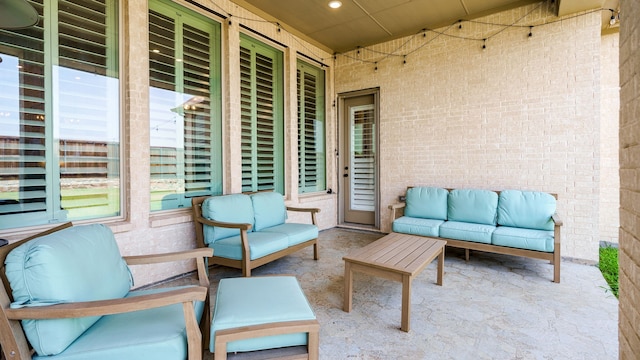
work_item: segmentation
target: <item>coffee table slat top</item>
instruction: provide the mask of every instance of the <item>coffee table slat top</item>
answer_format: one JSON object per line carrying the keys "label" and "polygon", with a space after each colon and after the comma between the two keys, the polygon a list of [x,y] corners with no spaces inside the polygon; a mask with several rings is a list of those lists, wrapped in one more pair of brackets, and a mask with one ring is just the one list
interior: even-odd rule
{"label": "coffee table slat top", "polygon": [[446,243],[446,241],[420,236],[415,236],[404,234],[392,233],[362,248],[352,251],[342,259],[356,264],[358,263],[366,265],[370,267],[378,267],[382,269],[389,270],[402,274],[413,275],[417,274],[440,251]]}

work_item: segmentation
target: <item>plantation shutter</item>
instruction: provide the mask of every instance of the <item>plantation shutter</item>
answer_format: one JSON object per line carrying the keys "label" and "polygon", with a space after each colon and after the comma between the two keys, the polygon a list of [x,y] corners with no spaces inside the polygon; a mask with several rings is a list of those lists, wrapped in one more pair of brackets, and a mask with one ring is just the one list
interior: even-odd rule
{"label": "plantation shutter", "polygon": [[297,80],[298,114],[298,148],[299,192],[304,193],[325,190],[325,156],[324,117],[324,71],[298,60]]}
{"label": "plantation shutter", "polygon": [[[0,150],[0,179],[5,188],[0,206],[0,215],[29,213],[40,218],[42,223],[47,220],[47,205],[48,199],[47,186],[51,180],[47,173],[47,156],[52,156],[47,151],[45,112],[45,67],[44,44],[42,23],[40,22],[28,31],[12,32],[0,29],[0,50],[4,66],[0,67],[0,101],[8,105],[6,109],[10,113],[0,117],[0,135],[3,141],[3,146]],[[37,4],[39,12],[42,12],[42,2]],[[16,194],[8,197],[6,192]]]}
{"label": "plantation shutter", "polygon": [[0,101],[11,109],[4,120],[0,118],[0,139],[3,145],[0,151],[0,182],[5,190],[0,205],[0,216],[4,216],[2,227],[14,227],[11,213],[19,217],[18,226],[119,215],[119,108],[117,3],[110,1],[59,0],[55,1],[30,1],[42,18],[35,27],[16,31],[0,30],[0,51],[4,64],[11,63],[0,75]]}
{"label": "plantation shutter", "polygon": [[352,169],[350,178],[352,191],[350,201],[352,210],[375,211],[375,115],[373,105],[364,105],[351,108],[352,113],[350,117],[352,119],[351,158],[350,168]]}
{"label": "plantation shutter", "polygon": [[283,193],[284,189],[283,158],[283,132],[282,103],[282,53],[248,38],[243,36],[241,39],[240,56],[241,94],[241,122],[242,178],[242,192],[273,190]]}
{"label": "plantation shutter", "polygon": [[215,45],[218,40],[217,24],[187,10],[154,2],[150,9],[149,21],[150,31],[150,66],[151,150],[152,210],[166,209],[190,206],[190,197],[209,195],[221,192],[221,181],[220,136],[214,125],[219,125],[214,113],[221,109],[213,90],[218,84],[213,77],[218,68],[215,56],[220,52]]}
{"label": "plantation shutter", "polygon": [[[181,100],[177,94],[179,90],[176,85],[177,73],[177,63],[174,56],[175,52],[176,26],[174,18],[154,10],[150,9],[149,14],[150,79],[150,138],[151,142],[150,155],[151,199],[160,203],[166,195],[172,192],[171,185],[179,182],[178,165],[179,161],[178,144],[176,140],[178,129],[180,122],[176,119],[183,109],[175,107]],[[171,199],[174,203],[172,207],[177,207],[178,198],[175,196]]]}
{"label": "plantation shutter", "polygon": [[[115,50],[116,35],[113,29],[117,13],[109,0],[59,0],[58,5],[58,67],[54,67],[54,79],[57,75],[56,90],[60,137],[59,138],[61,207],[70,212],[72,218],[83,218],[87,214],[116,215],[119,211],[109,207],[119,203],[119,192],[110,190],[119,185],[110,179],[119,179],[119,120],[118,81],[113,76],[117,69],[117,54]],[[94,186],[99,183],[105,186]]]}

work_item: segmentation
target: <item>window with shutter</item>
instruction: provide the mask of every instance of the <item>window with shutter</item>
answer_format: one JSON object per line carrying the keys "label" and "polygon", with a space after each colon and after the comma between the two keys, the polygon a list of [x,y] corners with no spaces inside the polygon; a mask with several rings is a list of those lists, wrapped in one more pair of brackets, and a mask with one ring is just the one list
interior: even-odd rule
{"label": "window with shutter", "polygon": [[118,68],[118,2],[103,0],[41,0],[30,1],[42,17],[36,26],[19,30],[0,30],[0,131],[0,229],[66,221],[117,216],[120,212],[120,87]]}
{"label": "window with shutter", "polygon": [[325,190],[326,186],[325,157],[325,126],[324,103],[324,71],[303,61],[298,60],[297,69],[298,130],[298,147],[299,193],[315,192]]}
{"label": "window with shutter", "polygon": [[282,52],[247,36],[241,34],[240,55],[241,101],[241,118],[242,192],[273,190],[284,194],[284,187],[283,112],[283,79]]}
{"label": "window with shutter", "polygon": [[193,11],[168,2],[155,1],[150,4],[149,17],[150,76],[151,210],[173,209],[190,206],[191,197],[220,194],[222,190],[222,179],[220,107],[220,73],[219,24]]}

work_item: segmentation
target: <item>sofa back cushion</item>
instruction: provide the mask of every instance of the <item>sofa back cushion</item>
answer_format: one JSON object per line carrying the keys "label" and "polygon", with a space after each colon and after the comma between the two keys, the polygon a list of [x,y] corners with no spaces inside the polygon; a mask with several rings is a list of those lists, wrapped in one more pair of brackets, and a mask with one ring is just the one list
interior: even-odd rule
{"label": "sofa back cushion", "polygon": [[[251,199],[249,195],[241,194],[231,194],[229,195],[213,196],[206,199],[202,205],[202,214],[205,218],[222,222],[239,223],[247,223],[253,226],[254,222],[254,213]],[[240,235],[240,229],[232,229],[205,225],[203,230],[205,244],[211,244],[217,240]]]}
{"label": "sofa back cushion", "polygon": [[[111,299],[125,297],[132,285],[132,278],[128,267],[122,258],[112,232],[109,228],[101,224],[75,226],[29,241],[13,249],[5,259],[7,277],[11,287],[14,300],[10,307],[34,307],[62,303]],[[80,318],[44,320],[22,320],[23,328],[30,343],[39,355],[55,355],[63,351],[86,330],[94,324],[100,317],[84,317]]]}
{"label": "sofa back cushion", "polygon": [[493,191],[477,189],[457,189],[450,191],[448,198],[448,220],[462,222],[492,225],[496,225],[498,198],[498,194]]}
{"label": "sofa back cushion", "polygon": [[255,224],[254,231],[259,231],[269,227],[280,225],[285,223],[287,215],[283,195],[276,192],[259,192],[251,195],[254,213]]}
{"label": "sofa back cushion", "polygon": [[511,190],[505,190],[500,193],[498,208],[498,224],[503,226],[543,230],[554,230],[554,223],[551,218],[556,210],[556,199],[550,194],[542,192]]}
{"label": "sofa back cushion", "polygon": [[408,189],[406,195],[406,207],[405,205],[404,215],[409,217],[440,220],[447,220],[447,203],[448,191],[442,188],[428,187],[414,187]]}

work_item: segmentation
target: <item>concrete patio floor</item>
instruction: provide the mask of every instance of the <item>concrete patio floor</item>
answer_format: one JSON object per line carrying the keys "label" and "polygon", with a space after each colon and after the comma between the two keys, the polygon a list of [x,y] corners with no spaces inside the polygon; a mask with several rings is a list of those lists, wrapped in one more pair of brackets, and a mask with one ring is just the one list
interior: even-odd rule
{"label": "concrete patio floor", "polygon": [[[321,324],[320,343],[320,359],[618,359],[618,301],[612,294],[597,267],[572,261],[562,261],[560,284],[552,283],[552,266],[545,261],[502,255],[472,252],[469,263],[464,262],[463,251],[452,249],[446,251],[444,285],[436,286],[436,261],[429,265],[413,282],[411,305],[411,330],[407,333],[400,330],[401,284],[359,273],[354,276],[353,310],[349,313],[343,311],[343,256],[351,250],[362,247],[384,235],[375,233],[334,228],[320,233],[320,260],[313,261],[311,247],[254,270],[252,275],[293,274],[297,277]],[[212,304],[219,278],[242,276],[239,270],[214,265],[211,269]]]}

